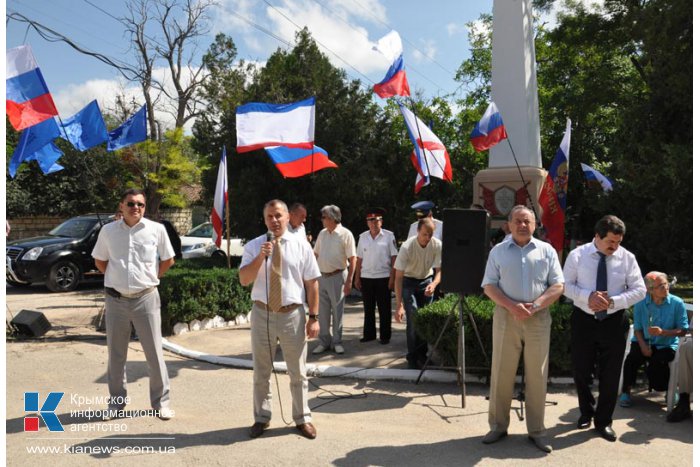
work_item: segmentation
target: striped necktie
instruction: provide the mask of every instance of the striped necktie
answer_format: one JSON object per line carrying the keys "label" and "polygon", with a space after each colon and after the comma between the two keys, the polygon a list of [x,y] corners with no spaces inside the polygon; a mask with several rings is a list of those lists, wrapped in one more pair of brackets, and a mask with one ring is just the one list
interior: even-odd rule
{"label": "striped necktie", "polygon": [[282,307],[282,267],[282,256],[280,240],[276,238],[273,242],[272,265],[270,275],[270,284],[268,302],[268,306],[271,311],[276,312]]}

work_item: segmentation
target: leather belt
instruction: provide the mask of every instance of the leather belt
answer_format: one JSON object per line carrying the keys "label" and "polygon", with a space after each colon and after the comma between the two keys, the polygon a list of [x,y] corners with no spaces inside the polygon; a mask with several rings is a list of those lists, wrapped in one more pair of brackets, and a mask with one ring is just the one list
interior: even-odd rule
{"label": "leather belt", "polygon": [[333,276],[337,274],[341,273],[345,271],[345,269],[338,269],[336,270],[331,272],[325,273],[323,272],[321,273],[323,277],[328,277]]}
{"label": "leather belt", "polygon": [[151,287],[135,293],[129,294],[124,294],[113,288],[105,287],[106,294],[111,296],[115,298],[126,298],[131,299],[140,298],[153,292],[157,287]]}
{"label": "leather belt", "polygon": [[[298,304],[289,304],[291,305],[282,306],[278,311],[272,310],[273,312],[282,313],[288,313],[300,307],[302,305]],[[267,310],[267,305],[263,302],[255,299],[254,303],[260,307]]]}

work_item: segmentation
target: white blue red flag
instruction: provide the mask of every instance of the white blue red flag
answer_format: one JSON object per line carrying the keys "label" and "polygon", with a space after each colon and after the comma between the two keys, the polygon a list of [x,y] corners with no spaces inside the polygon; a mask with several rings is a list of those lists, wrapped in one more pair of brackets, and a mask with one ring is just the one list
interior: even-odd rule
{"label": "white blue red flag", "polygon": [[314,140],[315,124],[315,97],[311,97],[305,100],[288,104],[248,103],[236,108],[237,153],[242,153],[272,146],[281,146],[312,149]]}
{"label": "white blue red flag", "polygon": [[23,45],[6,51],[6,112],[13,127],[19,131],[37,124],[59,114],[29,45]]}
{"label": "white blue red flag", "polygon": [[541,218],[548,240],[557,251],[562,251],[564,246],[564,235],[566,200],[569,168],[569,157],[571,130],[571,120],[567,119],[565,134],[556,153],[538,200],[542,208],[542,214]]}
{"label": "white blue red flag", "polygon": [[444,145],[428,126],[415,116],[415,114],[401,104],[400,108],[407,126],[410,138],[414,146],[414,150],[411,156],[412,162],[418,174],[416,180],[414,191],[417,193],[421,188],[430,183],[430,176],[436,177],[451,182],[452,180],[452,169],[449,155]]}
{"label": "white blue red flag", "polygon": [[507,137],[506,130],[501,116],[494,102],[491,102],[480,120],[476,125],[470,136],[471,142],[476,151],[482,151],[491,148]]}
{"label": "white blue red flag", "polygon": [[217,181],[214,196],[214,204],[211,216],[213,228],[213,239],[217,246],[220,247],[224,230],[223,229],[225,216],[226,206],[228,199],[227,165],[226,156],[226,150],[224,146],[218,171]]}
{"label": "white blue red flag", "polygon": [[294,178],[303,176],[318,171],[329,168],[337,168],[338,166],[328,158],[328,153],[323,149],[317,146],[312,149],[298,148],[291,148],[280,146],[274,147],[266,148],[268,155],[280,172],[284,178]]}
{"label": "white blue red flag", "polygon": [[392,63],[383,80],[379,83],[374,85],[374,92],[381,98],[386,98],[394,96],[410,96],[410,90],[407,79],[403,59],[403,51],[401,39],[398,33],[393,30],[378,41],[372,48],[381,53]]}
{"label": "white blue red flag", "polygon": [[589,166],[585,164],[581,163],[581,166],[583,170],[585,179],[591,184],[600,186],[604,192],[608,192],[613,190],[613,185],[611,181],[606,177],[598,171]]}

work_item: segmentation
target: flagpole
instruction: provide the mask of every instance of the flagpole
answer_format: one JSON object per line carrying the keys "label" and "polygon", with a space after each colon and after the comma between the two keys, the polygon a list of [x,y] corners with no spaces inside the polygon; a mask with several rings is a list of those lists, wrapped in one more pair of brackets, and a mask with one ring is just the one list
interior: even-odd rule
{"label": "flagpole", "polygon": [[[227,249],[226,253],[227,263],[228,268],[231,269],[230,248],[230,218],[229,211],[228,180],[228,176],[227,161],[225,161],[226,174],[224,174],[226,178],[225,210],[226,224]],[[225,149],[225,144],[224,147],[224,154],[226,154]]]}
{"label": "flagpole", "polygon": [[506,134],[506,138],[509,147],[513,156],[518,172],[524,187],[526,191],[527,197],[533,212],[534,213],[537,226],[541,226],[541,222],[537,215],[537,211],[531,197],[526,183],[513,148],[509,138]]}

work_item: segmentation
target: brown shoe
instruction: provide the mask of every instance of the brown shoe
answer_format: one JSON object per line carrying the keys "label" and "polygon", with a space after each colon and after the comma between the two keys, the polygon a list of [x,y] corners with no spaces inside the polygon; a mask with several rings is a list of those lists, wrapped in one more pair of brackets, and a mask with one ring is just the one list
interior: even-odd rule
{"label": "brown shoe", "polygon": [[317,435],[316,429],[312,423],[305,423],[301,424],[296,426],[296,427],[300,432],[303,436],[309,439],[315,439]]}
{"label": "brown shoe", "polygon": [[249,432],[250,437],[254,439],[259,437],[262,435],[265,430],[269,428],[269,423],[255,422],[250,429]]}

